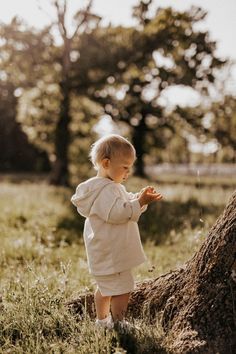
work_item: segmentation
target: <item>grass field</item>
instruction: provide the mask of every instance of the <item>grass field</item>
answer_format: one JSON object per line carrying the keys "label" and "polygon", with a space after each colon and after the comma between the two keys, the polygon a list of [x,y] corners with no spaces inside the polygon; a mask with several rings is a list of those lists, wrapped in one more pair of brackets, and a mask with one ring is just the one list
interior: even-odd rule
{"label": "grass field", "polygon": [[[93,321],[86,316],[82,320],[75,317],[66,310],[65,302],[77,297],[79,293],[92,290],[94,286],[88,273],[82,235],[83,221],[69,201],[73,190],[49,186],[39,179],[21,180],[3,177],[0,184],[0,240],[1,244],[0,273],[0,291],[2,299],[0,303],[0,353],[34,353],[124,353],[127,346],[114,332],[104,334],[95,330]],[[162,180],[157,188],[163,193],[163,201],[150,206],[148,210],[140,219],[140,229],[143,243],[149,262],[135,270],[135,276],[137,281],[155,277],[181,266],[198,249],[205,238],[209,229],[223,209],[229,197],[235,188],[231,179],[224,178],[224,182],[211,178],[203,179],[196,184],[186,177],[181,183],[170,181],[166,183]],[[140,322],[142,330],[134,331],[132,343],[129,347],[128,353],[165,353],[165,338],[159,325],[149,326],[141,317]],[[127,184],[127,190],[137,191],[151,182],[132,177]]]}

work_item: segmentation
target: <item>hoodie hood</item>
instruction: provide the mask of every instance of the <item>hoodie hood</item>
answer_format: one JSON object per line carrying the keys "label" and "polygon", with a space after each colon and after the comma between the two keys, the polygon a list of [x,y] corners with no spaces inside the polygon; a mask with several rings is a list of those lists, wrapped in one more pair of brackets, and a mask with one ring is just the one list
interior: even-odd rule
{"label": "hoodie hood", "polygon": [[77,208],[78,213],[85,217],[88,217],[91,209],[95,200],[100,193],[103,189],[103,188],[109,184],[114,183],[113,181],[107,178],[99,177],[93,177],[77,186],[75,194],[72,196],[71,201]]}

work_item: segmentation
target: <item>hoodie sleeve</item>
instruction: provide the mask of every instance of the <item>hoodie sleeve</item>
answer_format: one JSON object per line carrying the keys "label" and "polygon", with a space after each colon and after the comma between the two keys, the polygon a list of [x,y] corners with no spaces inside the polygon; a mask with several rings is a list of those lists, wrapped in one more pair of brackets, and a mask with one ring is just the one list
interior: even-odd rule
{"label": "hoodie sleeve", "polygon": [[98,196],[93,205],[90,212],[90,215],[97,215],[107,223],[116,224],[121,224],[126,222],[131,221],[137,222],[141,214],[141,208],[138,200],[136,199],[128,200],[128,201],[124,199],[118,189],[114,184],[110,184],[104,188],[100,195]]}
{"label": "hoodie sleeve", "polygon": [[[127,194],[129,199],[131,200],[138,199],[139,195],[139,193],[135,193],[129,192],[126,191],[125,188],[124,189]],[[145,206],[144,204],[141,208],[141,211],[142,213],[146,211],[148,206],[147,204]]]}

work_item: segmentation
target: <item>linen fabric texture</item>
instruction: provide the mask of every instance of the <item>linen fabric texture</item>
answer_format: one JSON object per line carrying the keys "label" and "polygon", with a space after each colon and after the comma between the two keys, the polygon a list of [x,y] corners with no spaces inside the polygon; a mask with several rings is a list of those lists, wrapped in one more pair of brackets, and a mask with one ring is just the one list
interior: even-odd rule
{"label": "linen fabric texture", "polygon": [[125,271],[113,274],[105,275],[94,276],[94,281],[95,279],[98,289],[99,289],[102,296],[114,296],[129,293],[133,291],[135,286],[135,284],[133,276],[130,269]]}
{"label": "linen fabric texture", "polygon": [[141,208],[136,194],[128,193],[123,185],[112,181],[108,178],[100,177],[93,177],[77,186],[75,194],[72,196],[71,201],[77,208],[78,213],[85,217],[84,233],[83,234],[87,256],[89,272],[94,275],[106,275],[113,274],[125,271],[137,266],[146,261],[146,257],[141,243],[138,225],[137,223],[142,212],[146,210],[147,206]]}

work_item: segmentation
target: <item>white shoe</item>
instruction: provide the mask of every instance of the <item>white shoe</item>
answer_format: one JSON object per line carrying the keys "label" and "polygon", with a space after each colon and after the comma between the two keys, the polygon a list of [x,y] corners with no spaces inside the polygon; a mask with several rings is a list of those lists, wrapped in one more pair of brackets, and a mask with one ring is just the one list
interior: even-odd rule
{"label": "white shoe", "polygon": [[110,330],[114,328],[114,322],[113,322],[111,314],[109,316],[104,319],[101,320],[97,319],[96,318],[95,325],[96,327],[101,328],[108,329]]}

